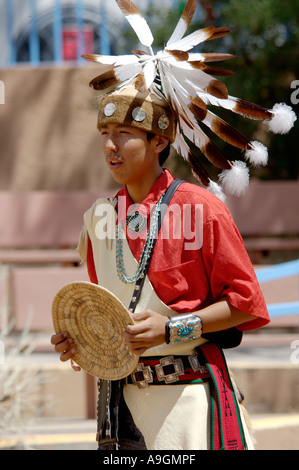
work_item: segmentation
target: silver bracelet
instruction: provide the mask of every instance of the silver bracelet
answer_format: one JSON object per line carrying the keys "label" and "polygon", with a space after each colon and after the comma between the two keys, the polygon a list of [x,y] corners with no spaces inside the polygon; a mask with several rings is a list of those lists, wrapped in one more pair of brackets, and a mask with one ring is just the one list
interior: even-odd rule
{"label": "silver bracelet", "polygon": [[192,314],[176,315],[178,316],[169,317],[169,320],[166,324],[166,344],[185,341],[195,340],[200,338],[202,334],[202,320],[198,315]]}

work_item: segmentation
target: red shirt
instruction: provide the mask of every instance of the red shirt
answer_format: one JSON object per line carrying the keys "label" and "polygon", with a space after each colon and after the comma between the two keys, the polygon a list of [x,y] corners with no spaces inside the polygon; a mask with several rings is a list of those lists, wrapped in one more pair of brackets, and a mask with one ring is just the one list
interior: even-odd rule
{"label": "red shirt", "polygon": [[[184,313],[196,311],[224,298],[234,307],[258,318],[240,325],[239,329],[243,331],[262,327],[270,321],[264,298],[240,234],[226,205],[207,190],[184,181],[179,187],[172,198],[169,208],[157,240],[149,267],[148,276],[158,297],[173,310],[179,313]],[[161,196],[174,179],[169,171],[165,170],[139,208],[140,213],[148,215]],[[125,222],[126,215],[133,209],[131,199],[125,187],[118,192],[118,222]],[[138,260],[143,249],[147,228],[145,228],[137,237],[127,230],[127,238],[134,257]],[[91,282],[97,283],[91,245],[89,241],[87,264]]]}

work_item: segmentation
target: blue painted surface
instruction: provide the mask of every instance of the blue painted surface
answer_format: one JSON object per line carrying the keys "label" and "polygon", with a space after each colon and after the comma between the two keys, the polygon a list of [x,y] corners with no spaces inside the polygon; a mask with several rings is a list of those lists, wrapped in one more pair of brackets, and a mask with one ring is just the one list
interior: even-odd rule
{"label": "blue painted surface", "polygon": [[[276,280],[296,275],[299,275],[299,260],[283,263],[256,271],[257,278],[260,283]],[[267,305],[270,317],[272,318],[299,314],[299,302],[289,302],[287,303],[280,303]]]}

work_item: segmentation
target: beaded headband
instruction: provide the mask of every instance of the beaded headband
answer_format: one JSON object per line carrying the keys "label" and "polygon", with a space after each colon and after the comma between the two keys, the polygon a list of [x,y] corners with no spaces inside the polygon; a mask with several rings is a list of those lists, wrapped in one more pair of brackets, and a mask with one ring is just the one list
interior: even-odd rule
{"label": "beaded headband", "polygon": [[133,87],[127,87],[123,89],[110,94],[104,95],[101,100],[97,126],[99,129],[107,123],[119,123],[139,128],[143,130],[163,136],[174,142],[176,131],[176,123],[175,116],[165,99],[160,99],[147,91],[144,93],[140,92]]}

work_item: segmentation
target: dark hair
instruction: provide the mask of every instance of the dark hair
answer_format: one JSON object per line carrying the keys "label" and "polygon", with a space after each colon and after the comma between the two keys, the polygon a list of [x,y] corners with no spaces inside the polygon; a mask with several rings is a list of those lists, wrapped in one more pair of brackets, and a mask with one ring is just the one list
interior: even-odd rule
{"label": "dark hair", "polygon": [[[171,144],[170,141],[169,141],[166,147],[160,152],[159,157],[159,163],[161,168],[168,158],[170,153],[170,148]],[[156,134],[148,132],[147,135],[147,139],[148,141],[152,140],[155,136]]]}

